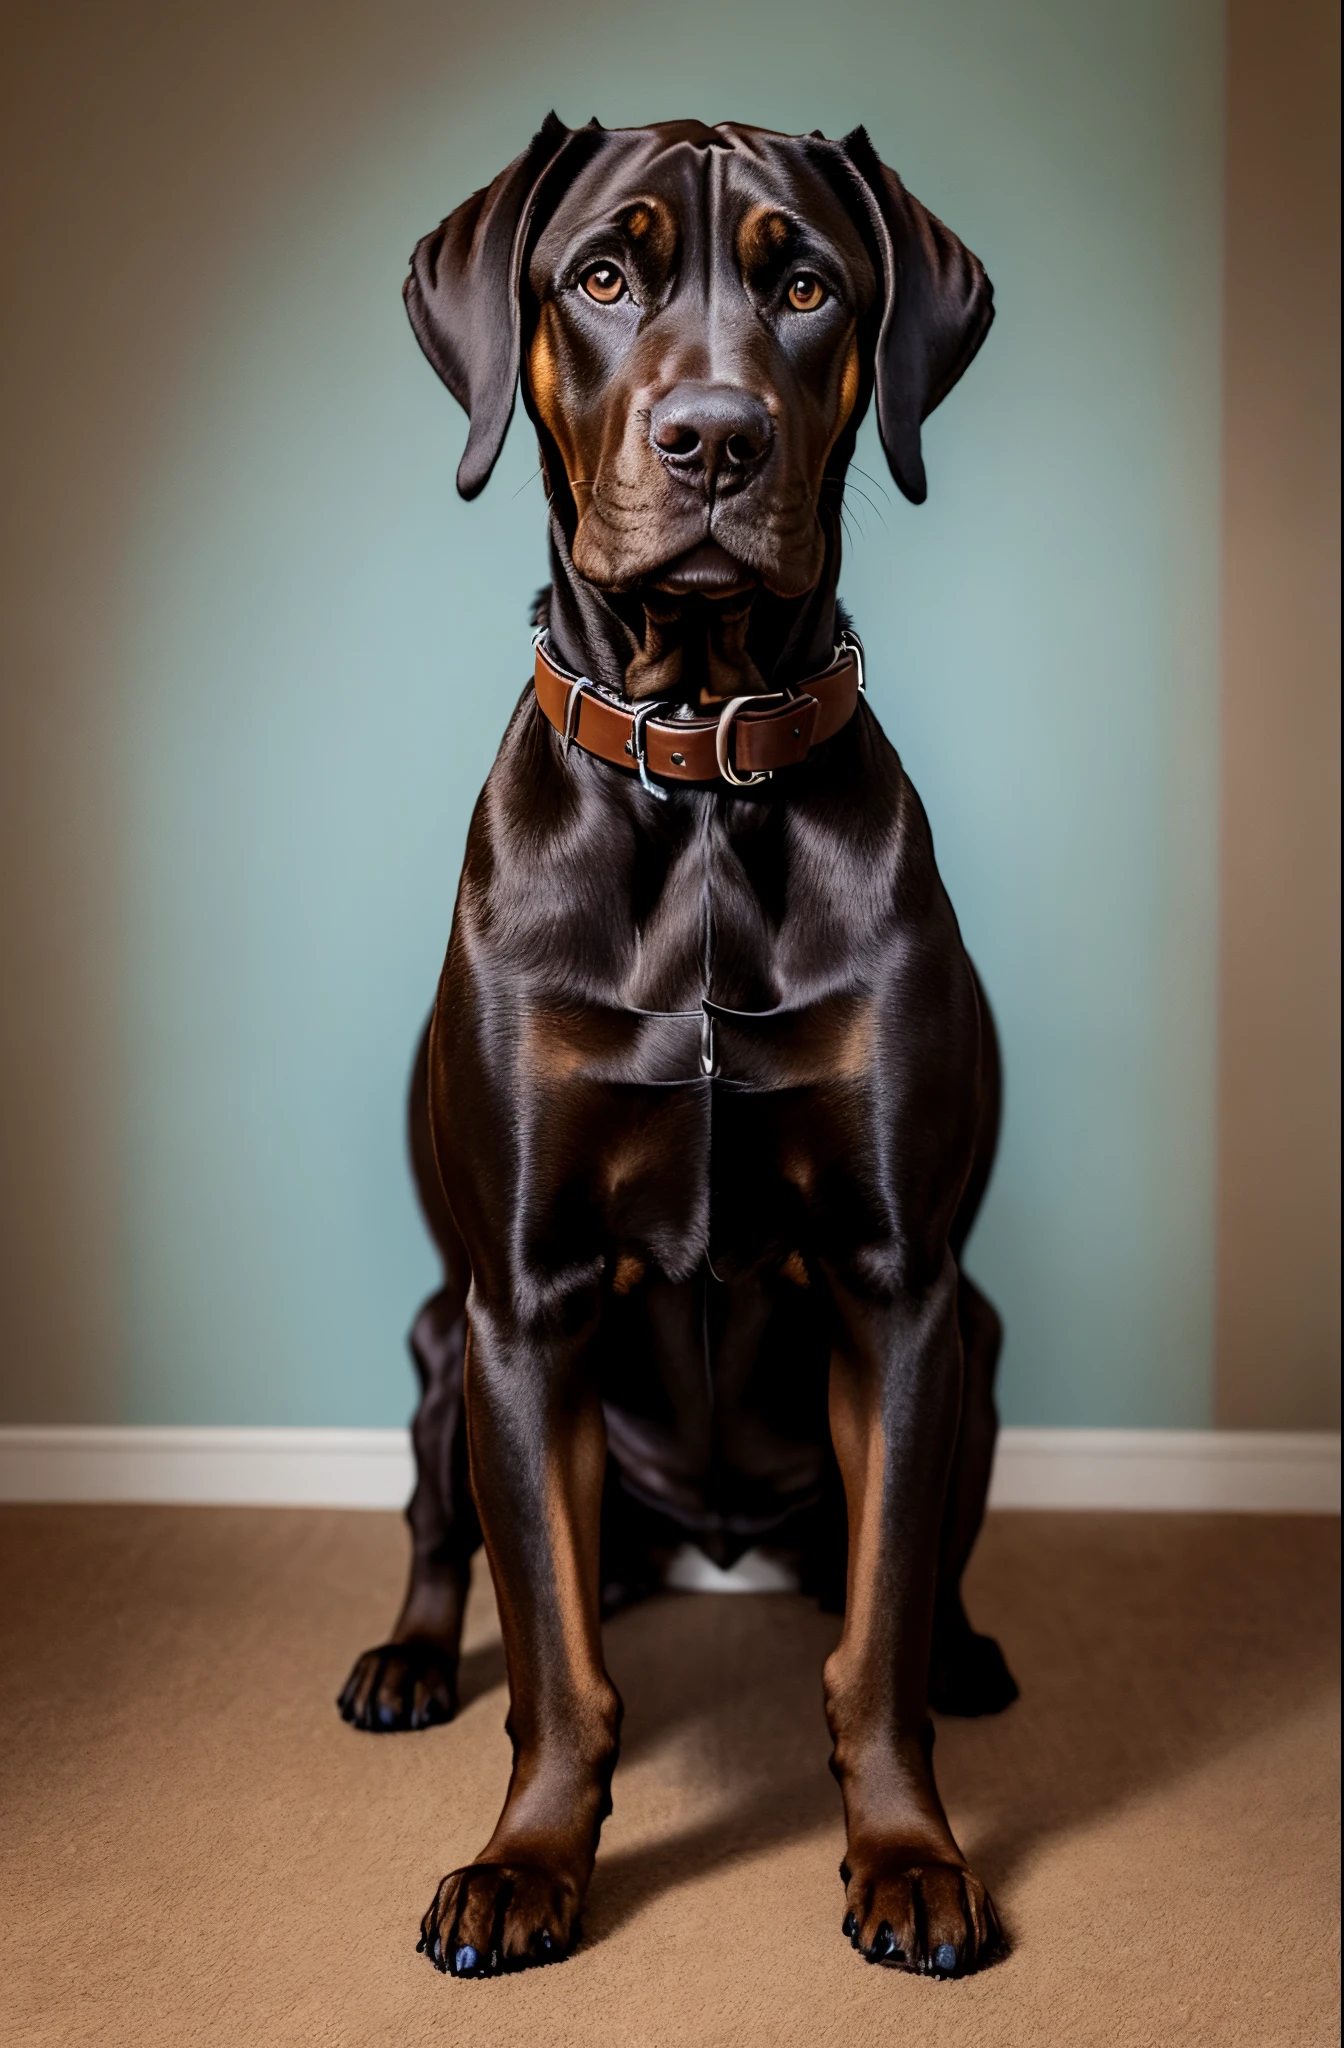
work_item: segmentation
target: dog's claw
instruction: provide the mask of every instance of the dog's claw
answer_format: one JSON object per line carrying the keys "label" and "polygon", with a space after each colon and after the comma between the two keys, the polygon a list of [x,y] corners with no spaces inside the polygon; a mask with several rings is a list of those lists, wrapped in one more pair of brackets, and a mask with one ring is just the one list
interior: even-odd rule
{"label": "dog's claw", "polygon": [[495,1978],[564,1959],[578,1938],[577,1886],[566,1871],[553,1872],[540,1866],[474,1865],[451,1873],[443,1881],[422,1925],[433,1939],[435,1928],[447,1950],[446,1970],[455,1977]]}
{"label": "dog's claw", "polygon": [[895,1953],[896,1947],[894,1932],[890,1923],[885,1921],[879,1927],[868,1956],[869,1961],[876,1963],[882,1962]]}
{"label": "dog's claw", "polygon": [[856,1935],[858,1923],[855,1913],[851,1910],[846,1913],[842,1922],[841,1933],[852,1941]]}
{"label": "dog's claw", "polygon": [[947,1979],[967,1976],[1002,1953],[1003,1944],[994,1907],[980,1880],[966,1867],[911,1859],[904,1869],[893,1854],[885,1871],[861,1878],[853,1910],[858,1932],[852,1943],[868,1962],[903,1968],[925,1977]]}

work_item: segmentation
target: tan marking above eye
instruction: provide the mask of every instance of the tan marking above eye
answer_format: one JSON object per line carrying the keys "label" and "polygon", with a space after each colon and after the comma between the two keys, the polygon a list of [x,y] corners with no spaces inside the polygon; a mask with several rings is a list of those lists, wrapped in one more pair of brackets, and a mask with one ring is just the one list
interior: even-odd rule
{"label": "tan marking above eye", "polygon": [[737,257],[745,276],[770,268],[785,248],[794,230],[787,218],[772,208],[756,207],[749,212],[740,225],[736,238]]}
{"label": "tan marking above eye", "polygon": [[624,276],[616,266],[606,263],[593,265],[580,279],[583,291],[598,304],[613,304],[623,296],[627,288]]}
{"label": "tan marking above eye", "polygon": [[788,303],[796,310],[805,312],[815,310],[824,302],[828,294],[822,281],[812,273],[799,272],[791,280],[788,292]]}
{"label": "tan marking above eye", "polygon": [[633,207],[625,218],[626,231],[633,237],[637,239],[644,237],[649,231],[651,224],[651,215],[646,207],[641,205]]}

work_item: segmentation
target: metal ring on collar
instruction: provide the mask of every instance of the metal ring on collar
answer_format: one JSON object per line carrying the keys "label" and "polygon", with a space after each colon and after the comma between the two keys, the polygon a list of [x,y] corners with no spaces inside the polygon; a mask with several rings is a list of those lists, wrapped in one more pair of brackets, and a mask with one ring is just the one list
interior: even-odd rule
{"label": "metal ring on collar", "polygon": [[739,695],[727,701],[719,717],[715,738],[716,758],[721,777],[733,786],[744,787],[757,785],[770,778],[768,772],[750,772],[743,777],[735,771],[730,758],[731,729],[737,714],[743,707],[762,702],[759,694]]}
{"label": "metal ring on collar", "polygon": [[562,746],[563,756],[567,759],[576,734],[581,707],[582,697],[587,686],[584,678],[576,677],[569,683],[566,701]]}
{"label": "metal ring on collar", "polygon": [[631,744],[641,784],[651,796],[664,801],[668,799],[668,791],[652,781],[648,772],[646,738],[644,729],[648,719],[654,711],[667,708],[663,700],[652,700],[639,706],[633,711]]}
{"label": "metal ring on collar", "polygon": [[861,640],[852,628],[846,628],[842,634],[835,653],[837,662],[846,651],[853,655],[857,670],[857,688],[860,694],[866,695],[865,655]]}

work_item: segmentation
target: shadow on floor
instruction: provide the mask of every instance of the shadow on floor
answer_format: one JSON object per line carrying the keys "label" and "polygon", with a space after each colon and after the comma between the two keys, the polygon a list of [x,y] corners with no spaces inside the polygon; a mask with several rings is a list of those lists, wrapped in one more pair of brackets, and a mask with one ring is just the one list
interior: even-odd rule
{"label": "shadow on floor", "polygon": [[[1310,1519],[1167,1516],[1020,1514],[994,1517],[972,1570],[967,1599],[977,1625],[999,1635],[1024,1695],[1005,1715],[979,1721],[939,1721],[936,1759],[941,1790],[963,1848],[1011,1914],[1011,1879],[1040,1842],[1159,1789],[1253,1735],[1289,1720],[1336,1680],[1338,1622],[1338,1524]],[[584,1924],[590,1941],[611,1935],[651,1898],[708,1870],[825,1829],[841,1848],[839,1796],[828,1770],[819,1670],[838,1627],[807,1602],[787,1596],[669,1596],[621,1616],[606,1631],[609,1667],[626,1703],[623,1769],[670,1748],[695,1819],[638,1849],[601,1854]]]}

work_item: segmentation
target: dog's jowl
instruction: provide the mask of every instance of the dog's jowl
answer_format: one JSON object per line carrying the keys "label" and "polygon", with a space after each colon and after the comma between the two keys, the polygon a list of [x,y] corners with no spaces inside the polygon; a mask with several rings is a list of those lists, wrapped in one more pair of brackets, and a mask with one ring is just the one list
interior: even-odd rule
{"label": "dog's jowl", "polygon": [[562,1958],[575,1943],[617,1757],[621,1704],[603,1665],[601,1617],[658,1586],[670,1553],[691,1542],[724,1567],[758,1544],[792,1556],[802,1586],[845,1617],[823,1681],[847,1837],[835,1923],[867,1959],[940,1976],[970,1971],[1002,1945],[995,1909],[953,1839],[934,1782],[929,1714],[997,1711],[1016,1691],[996,1644],[970,1629],[958,1587],[982,1514],[993,1444],[998,1318],[958,1262],[991,1166],[1000,1095],[993,1023],[938,876],[921,804],[863,694],[862,650],[837,602],[844,477],[870,400],[896,484],[922,501],[921,422],[967,369],[993,317],[982,265],[879,161],[862,129],[840,142],[689,122],[638,130],[567,129],[551,116],[526,151],[417,246],[405,298],[419,344],[471,421],[457,488],[471,498],[488,482],[519,390],[538,437],[550,509],[551,585],[540,602],[535,667],[474,813],[444,971],[412,1085],[411,1150],[445,1275],[412,1332],[419,1378],[411,1583],[391,1641],[360,1657],[340,1699],[345,1718],[370,1731],[425,1727],[453,1715],[459,1628],[472,1557],[483,1539],[500,1604],[514,1766],[497,1828],[474,1862],[446,1876],[422,1923],[422,1947],[442,1970],[473,1977]]}

